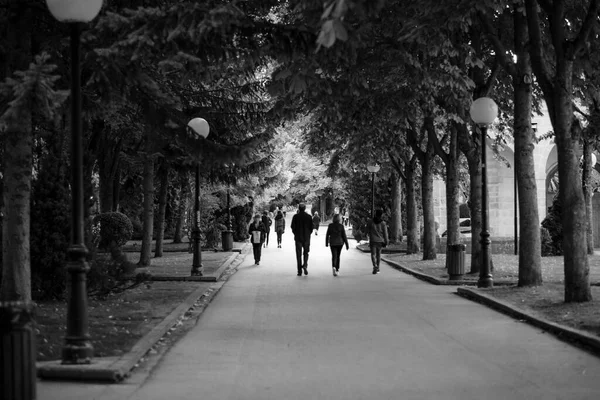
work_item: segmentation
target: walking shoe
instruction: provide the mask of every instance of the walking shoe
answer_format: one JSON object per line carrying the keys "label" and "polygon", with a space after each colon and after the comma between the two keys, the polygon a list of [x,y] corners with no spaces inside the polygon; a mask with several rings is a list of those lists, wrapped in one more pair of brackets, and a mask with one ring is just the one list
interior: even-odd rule
{"label": "walking shoe", "polygon": [[335,268],[336,267],[332,267],[333,272],[333,276],[337,276],[337,272]]}
{"label": "walking shoe", "polygon": [[303,268],[305,276],[306,275],[308,275],[307,266],[305,266]]}
{"label": "walking shoe", "polygon": [[302,272],[300,269],[297,274],[297,276],[302,276]]}
{"label": "walking shoe", "polygon": [[336,274],[339,275],[340,273],[339,268],[336,268]]}
{"label": "walking shoe", "polygon": [[378,272],[377,268],[373,268],[372,274],[377,274]]}
{"label": "walking shoe", "polygon": [[257,260],[256,265],[260,265],[260,261],[258,261]]}

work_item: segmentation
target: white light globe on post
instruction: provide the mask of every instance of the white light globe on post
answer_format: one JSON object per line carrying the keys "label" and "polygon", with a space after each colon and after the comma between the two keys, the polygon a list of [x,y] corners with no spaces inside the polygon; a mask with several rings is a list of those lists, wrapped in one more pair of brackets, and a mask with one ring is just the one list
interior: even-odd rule
{"label": "white light globe on post", "polygon": [[205,119],[201,118],[195,118],[191,120],[190,120],[187,126],[195,133],[200,136],[204,138],[206,138],[209,134],[210,130],[208,122]]}
{"label": "white light globe on post", "polygon": [[367,170],[372,173],[376,173],[380,170],[380,166],[377,164],[373,164],[375,165],[371,165],[367,166]]}
{"label": "white light globe on post", "polygon": [[496,103],[490,98],[486,97],[482,97],[475,100],[472,104],[470,108],[470,115],[472,119],[476,124],[481,125],[491,125],[496,118],[498,114],[498,107]]}
{"label": "white light globe on post", "polygon": [[51,13],[58,21],[70,23],[81,22],[89,22],[97,16],[103,4],[103,0],[45,0]]}

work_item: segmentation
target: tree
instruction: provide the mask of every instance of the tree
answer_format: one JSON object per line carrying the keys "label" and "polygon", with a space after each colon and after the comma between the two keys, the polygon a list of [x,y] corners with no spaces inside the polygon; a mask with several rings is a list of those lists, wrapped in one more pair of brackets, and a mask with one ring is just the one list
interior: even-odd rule
{"label": "tree", "polygon": [[[525,0],[526,14],[529,38],[528,50],[531,58],[533,70],[546,102],[550,119],[555,133],[558,156],[558,170],[561,187],[559,193],[562,204],[569,206],[564,208],[562,217],[564,237],[563,243],[565,276],[565,302],[583,302],[591,300],[586,232],[587,218],[581,180],[577,147],[578,139],[572,128],[573,120],[573,79],[574,67],[585,51],[586,43],[597,22],[597,14],[600,7],[600,1],[594,0],[586,1],[587,9],[584,13],[579,6],[575,6],[564,0],[555,0],[551,3],[532,0]],[[548,38],[552,45],[550,47],[543,37]]]}

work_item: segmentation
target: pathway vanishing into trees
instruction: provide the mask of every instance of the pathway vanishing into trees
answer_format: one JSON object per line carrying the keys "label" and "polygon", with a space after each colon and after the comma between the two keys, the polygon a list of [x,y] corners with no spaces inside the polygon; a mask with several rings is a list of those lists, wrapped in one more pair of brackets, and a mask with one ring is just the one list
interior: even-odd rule
{"label": "pathway vanishing into trees", "polygon": [[600,392],[600,359],[537,329],[453,294],[454,288],[429,285],[383,265],[381,274],[372,276],[369,256],[352,248],[342,253],[341,277],[332,277],[329,249],[324,246],[324,228],[313,238],[308,276],[296,277],[293,236],[289,230],[285,235],[282,249],[277,249],[272,233],[270,246],[264,250],[260,266],[255,266],[250,253],[201,317],[197,326],[170,350],[146,381],[130,398],[138,400],[167,399],[277,399],[478,399],[597,399]]}

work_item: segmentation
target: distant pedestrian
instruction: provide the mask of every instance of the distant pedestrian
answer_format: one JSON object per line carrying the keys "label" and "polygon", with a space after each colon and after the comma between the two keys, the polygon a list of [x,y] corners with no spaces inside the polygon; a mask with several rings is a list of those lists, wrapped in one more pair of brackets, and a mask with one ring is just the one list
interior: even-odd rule
{"label": "distant pedestrian", "polygon": [[261,221],[261,216],[258,214],[256,214],[252,223],[250,224],[249,229],[250,240],[252,244],[255,262],[256,266],[260,264],[261,256],[261,252],[262,246],[266,236],[266,229],[264,225]]}
{"label": "distant pedestrian", "polygon": [[275,224],[274,222],[275,231],[277,235],[277,244],[278,248],[281,248],[282,238],[282,236],[285,231],[285,221],[283,213],[280,209],[275,217]]}
{"label": "distant pedestrian", "polygon": [[321,219],[320,218],[318,212],[315,212],[313,216],[312,221],[313,228],[315,231],[315,235],[317,235],[320,224]]}
{"label": "distant pedestrian", "polygon": [[367,231],[369,238],[369,242],[373,267],[373,274],[379,273],[381,254],[382,247],[386,247],[388,243],[388,231],[386,223],[382,220],[383,210],[379,209],[376,210],[374,218],[367,224]]}
{"label": "distant pedestrian", "polygon": [[344,221],[344,226],[348,226],[349,220],[349,214],[347,210],[346,210],[344,214],[344,219],[343,223]]}
{"label": "distant pedestrian", "polygon": [[333,222],[329,224],[327,228],[325,246],[330,246],[332,257],[332,268],[334,277],[339,275],[341,249],[345,243],[347,251],[349,246],[344,226],[340,223],[341,219],[340,213],[333,216]]}
{"label": "distant pedestrian", "polygon": [[292,217],[291,228],[294,235],[296,253],[297,267],[297,275],[301,277],[303,269],[305,275],[308,275],[307,269],[308,265],[308,260],[310,248],[310,243],[313,226],[311,216],[305,211],[307,206],[303,203],[299,203],[298,212]]}
{"label": "distant pedestrian", "polygon": [[264,243],[264,248],[268,247],[269,239],[270,228],[272,224],[272,219],[267,211],[264,211],[263,214],[262,218],[262,222],[265,227],[266,231],[266,237]]}

